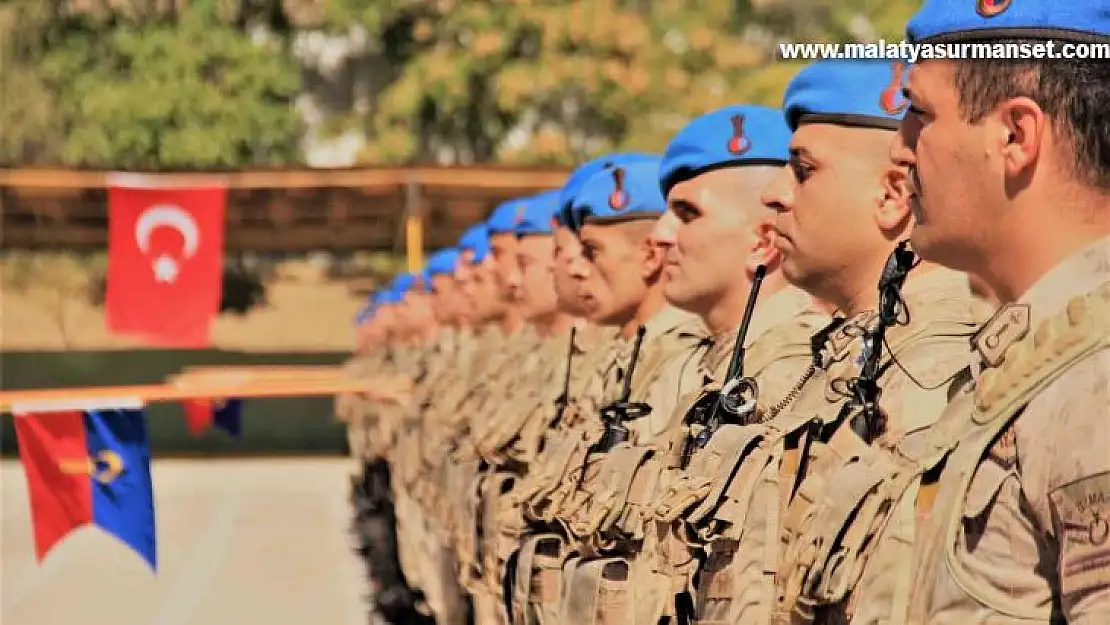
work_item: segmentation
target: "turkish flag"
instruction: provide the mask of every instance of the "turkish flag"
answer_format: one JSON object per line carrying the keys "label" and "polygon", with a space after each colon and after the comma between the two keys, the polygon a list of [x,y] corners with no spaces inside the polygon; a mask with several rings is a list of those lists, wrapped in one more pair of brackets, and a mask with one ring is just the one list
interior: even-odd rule
{"label": "turkish flag", "polygon": [[109,187],[109,259],[106,299],[107,321],[110,331],[142,336],[152,345],[181,348],[199,348],[209,346],[209,326],[213,317],[218,314],[221,296],[223,243],[225,218],[226,189],[217,187],[188,189]]}

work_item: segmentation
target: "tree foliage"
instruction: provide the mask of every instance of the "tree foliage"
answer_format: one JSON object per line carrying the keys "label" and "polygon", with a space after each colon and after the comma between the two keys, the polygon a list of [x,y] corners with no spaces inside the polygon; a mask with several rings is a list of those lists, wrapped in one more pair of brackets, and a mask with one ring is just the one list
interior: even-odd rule
{"label": "tree foliage", "polygon": [[334,4],[335,16],[357,17],[403,69],[381,97],[371,125],[377,137],[362,156],[370,162],[444,161],[452,162],[571,163],[612,149],[660,151],[674,132],[694,116],[737,101],[779,106],[783,87],[802,65],[776,59],[778,41],[856,41],[885,36],[898,40],[906,19],[917,6],[913,0],[809,0],[805,2],[722,0],[578,0],[574,2],[534,0],[486,1],[477,0],[403,1],[343,0]]}
{"label": "tree foliage", "polygon": [[301,89],[300,70],[288,44],[298,30],[317,29],[339,35],[361,29],[382,73],[369,112],[338,111],[332,125],[363,127],[369,139],[360,160],[370,163],[447,162],[572,163],[612,149],[659,151],[676,130],[697,114],[734,102],[780,105],[783,88],[801,65],[777,59],[779,41],[843,42],[901,38],[905,21],[919,5],[918,0],[539,0],[69,0],[0,0],[0,161],[146,169],[228,168],[296,162],[301,127],[292,104]]}
{"label": "tree foliage", "polygon": [[155,0],[90,4],[90,10],[78,10],[77,3],[19,1],[4,8],[12,23],[4,26],[14,36],[7,49],[0,120],[5,130],[0,159],[17,162],[50,162],[82,167],[139,169],[222,169],[253,165],[282,164],[296,161],[299,122],[292,104],[300,88],[299,73],[277,21],[253,20],[235,5],[221,0],[195,0],[178,12],[173,3]]}

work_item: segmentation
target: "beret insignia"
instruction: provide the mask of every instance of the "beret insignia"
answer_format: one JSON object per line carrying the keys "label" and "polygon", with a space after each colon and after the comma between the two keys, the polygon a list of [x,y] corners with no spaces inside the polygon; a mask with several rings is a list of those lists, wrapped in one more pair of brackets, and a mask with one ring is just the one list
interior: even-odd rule
{"label": "beret insignia", "polygon": [[738,156],[748,152],[751,148],[751,143],[745,134],[744,125],[744,115],[739,114],[731,117],[733,129],[733,133],[728,143],[728,151],[733,154]]}

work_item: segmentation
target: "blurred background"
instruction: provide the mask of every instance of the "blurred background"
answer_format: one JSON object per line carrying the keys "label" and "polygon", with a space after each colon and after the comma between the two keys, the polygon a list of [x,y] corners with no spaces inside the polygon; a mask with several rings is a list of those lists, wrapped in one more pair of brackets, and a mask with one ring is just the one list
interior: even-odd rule
{"label": "blurred background", "polygon": [[[736,101],[778,105],[783,88],[800,65],[777,60],[777,42],[898,40],[917,0],[498,0],[0,0],[0,260],[3,294],[0,383],[10,388],[154,381],[188,363],[289,362],[339,362],[350,349],[353,317],[373,288],[429,250],[452,244],[464,227],[486,216],[499,201],[559,185],[574,164],[612,150],[661,151],[674,131],[698,114]],[[108,172],[226,172],[229,179],[222,305],[213,329],[212,354],[155,350],[105,330],[103,304],[106,261]],[[343,444],[332,427],[324,449]]]}
{"label": "blurred background", "polygon": [[[106,335],[95,313],[103,294],[106,213],[103,171],[257,173],[230,186],[224,308],[229,317],[214,330],[218,347],[251,349],[342,350],[349,344],[348,320],[374,285],[404,266],[406,239],[402,216],[418,194],[425,235],[417,244],[423,249],[450,244],[462,229],[514,194],[557,185],[568,167],[612,150],[661,151],[674,131],[698,114],[736,101],[778,105],[784,86],[799,66],[775,59],[779,41],[869,41],[882,37],[897,40],[917,0],[498,0],[0,0],[0,154],[3,227],[4,330],[0,350],[125,348],[127,340]],[[474,175],[457,174],[431,183],[335,176],[337,169],[417,166],[477,166]],[[308,324],[292,313],[308,301],[337,312],[335,324]],[[513,168],[516,180],[497,185],[497,169]],[[293,181],[290,172],[317,172]],[[533,170],[555,175],[519,175]]]}

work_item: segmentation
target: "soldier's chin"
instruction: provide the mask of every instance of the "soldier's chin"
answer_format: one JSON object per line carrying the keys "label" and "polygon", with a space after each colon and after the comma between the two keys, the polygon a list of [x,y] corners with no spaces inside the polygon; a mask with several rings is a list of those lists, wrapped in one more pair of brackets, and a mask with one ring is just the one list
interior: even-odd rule
{"label": "soldier's chin", "polygon": [[690,285],[679,282],[668,282],[664,287],[664,296],[668,304],[683,310],[692,311],[698,298],[692,292]]}

